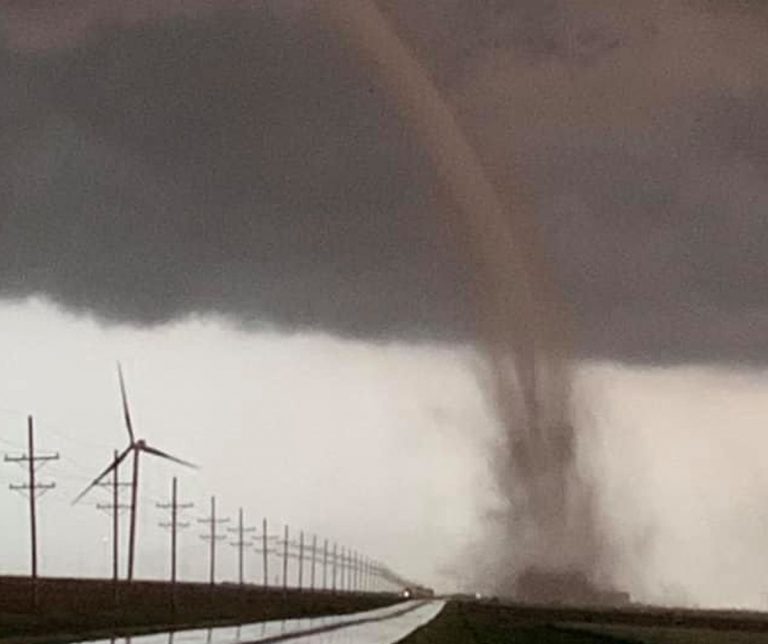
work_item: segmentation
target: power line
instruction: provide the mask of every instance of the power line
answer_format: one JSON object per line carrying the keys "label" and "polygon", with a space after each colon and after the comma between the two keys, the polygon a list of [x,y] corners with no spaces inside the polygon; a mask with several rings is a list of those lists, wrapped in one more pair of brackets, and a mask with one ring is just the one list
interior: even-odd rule
{"label": "power line", "polygon": [[193,507],[194,503],[179,503],[178,498],[178,488],[177,477],[173,476],[172,483],[171,499],[170,503],[159,503],[155,505],[161,509],[169,509],[171,512],[171,518],[170,522],[160,523],[160,527],[166,528],[170,528],[171,534],[171,565],[170,576],[175,598],[175,587],[177,579],[177,533],[179,529],[183,529],[189,527],[189,523],[181,522],[178,521],[178,511]]}
{"label": "power line", "polygon": [[298,557],[299,561],[298,582],[298,589],[301,590],[303,585],[303,570],[304,548],[304,531],[300,531],[299,548],[299,552]]}
{"label": "power line", "polygon": [[244,584],[244,554],[246,546],[252,545],[252,540],[245,541],[245,534],[255,531],[256,527],[244,527],[243,508],[241,507],[238,512],[238,526],[235,528],[229,528],[228,531],[232,533],[237,533],[238,537],[237,541],[229,543],[230,545],[238,548],[238,581],[241,586]]}
{"label": "power line", "polygon": [[262,525],[262,534],[253,535],[255,539],[260,539],[262,542],[262,548],[255,548],[255,552],[262,554],[262,558],[263,585],[265,589],[269,586],[268,569],[268,564],[269,554],[275,554],[277,553],[276,549],[270,547],[270,542],[278,539],[278,535],[270,535],[268,532],[268,523],[266,518],[263,518]]}
{"label": "power line", "polygon": [[216,513],[216,497],[211,495],[210,504],[210,516],[206,518],[198,519],[198,523],[208,523],[211,531],[207,534],[200,535],[201,538],[209,541],[209,582],[212,587],[215,583],[216,546],[218,541],[225,540],[226,536],[217,534],[217,525],[229,522],[230,518],[217,518]]}
{"label": "power line", "polygon": [[[112,504],[97,504],[96,508],[102,510],[111,510],[112,514],[113,564],[113,598],[116,605],[118,601],[119,560],[119,518],[120,510],[130,506],[119,503],[119,494],[120,486],[131,486],[130,482],[127,483],[119,481],[119,467],[114,467],[112,473],[113,474],[112,481],[109,485],[112,489]],[[119,455],[118,451],[114,449],[114,462],[117,462]]]}
{"label": "power line", "polygon": [[287,583],[288,563],[289,555],[288,550],[290,542],[289,539],[289,528],[288,524],[285,524],[284,529],[284,537],[282,541],[277,541],[278,545],[283,545],[283,552],[282,556],[283,560],[283,572],[282,583],[283,591],[287,591]]}
{"label": "power line", "polygon": [[335,593],[336,589],[337,567],[337,545],[334,541],[333,547],[332,564],[332,585],[331,590]]}
{"label": "power line", "polygon": [[327,585],[327,574],[328,552],[328,539],[324,539],[323,556],[323,589],[327,590],[328,586]]}
{"label": "power line", "polygon": [[35,455],[34,424],[33,418],[30,414],[27,419],[28,439],[28,453],[18,456],[4,456],[5,462],[27,463],[28,480],[26,484],[16,485],[12,484],[8,487],[12,490],[27,493],[29,500],[30,522],[30,533],[31,573],[33,593],[32,598],[33,609],[37,609],[38,599],[37,581],[38,575],[37,542],[37,526],[36,503],[39,491],[40,495],[55,487],[55,483],[41,483],[36,480],[36,469],[47,462],[60,459],[58,453],[51,455]]}
{"label": "power line", "polygon": [[311,567],[310,588],[313,592],[315,588],[315,571],[316,567],[317,545],[317,536],[315,533],[313,536],[311,550],[312,554],[311,559]]}

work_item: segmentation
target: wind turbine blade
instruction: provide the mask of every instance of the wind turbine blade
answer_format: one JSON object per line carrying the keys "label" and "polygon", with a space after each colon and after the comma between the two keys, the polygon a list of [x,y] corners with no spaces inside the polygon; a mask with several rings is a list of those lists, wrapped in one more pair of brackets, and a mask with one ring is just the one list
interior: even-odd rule
{"label": "wind turbine blade", "polygon": [[132,449],[132,446],[129,446],[88,485],[72,502],[73,506],[82,498],[95,486],[117,467],[122,462]]}
{"label": "wind turbine blade", "polygon": [[117,365],[121,394],[125,424],[129,434],[131,444],[135,444],[135,437],[132,424],[123,375],[120,363],[118,361]]}
{"label": "wind turbine blade", "polygon": [[190,462],[180,459],[160,450],[145,444],[139,446],[140,449],[146,452],[191,468],[198,469],[200,468],[198,466]]}

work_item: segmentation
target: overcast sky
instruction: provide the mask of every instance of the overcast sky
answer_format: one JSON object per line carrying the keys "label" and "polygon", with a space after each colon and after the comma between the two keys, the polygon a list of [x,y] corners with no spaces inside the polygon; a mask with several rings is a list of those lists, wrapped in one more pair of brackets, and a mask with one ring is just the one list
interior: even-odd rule
{"label": "overcast sky", "polygon": [[[100,540],[110,535],[111,522],[91,505],[111,502],[109,490],[95,490],[73,509],[69,503],[111,459],[111,449],[127,445],[113,358],[122,357],[137,435],[158,448],[201,465],[195,473],[149,456],[142,460],[142,493],[138,575],[164,575],[168,539],[156,524],[168,518],[153,505],[168,500],[171,474],[180,476],[180,497],[197,505],[185,515],[192,520],[209,515],[209,494],[217,494],[220,513],[234,520],[241,505],[251,526],[268,517],[277,532],[286,523],[388,562],[404,574],[444,584],[461,548],[468,544],[491,481],[483,469],[482,450],[490,422],[469,366],[469,351],[395,343],[378,345],[337,339],[326,335],[241,331],[217,320],[191,320],[147,331],[101,326],[36,302],[1,308],[3,365],[0,436],[4,453],[17,454],[25,445],[25,409],[37,416],[39,450],[61,452],[62,459],[41,469],[41,480],[55,480],[58,488],[41,499],[43,570],[59,574],[109,572],[109,546]],[[5,531],[2,568],[20,572],[27,565],[26,501],[7,492],[0,498],[16,529]],[[184,572],[205,580],[207,551],[196,525],[182,536]],[[234,547],[222,546],[221,575],[231,580],[236,573]],[[0,473],[3,482],[24,482],[25,471],[8,463]],[[259,559],[253,555],[251,573],[260,577]]]}
{"label": "overcast sky", "polygon": [[[439,224],[440,193],[425,153],[367,69],[318,16],[312,0],[244,3],[205,1],[186,3],[78,1],[63,10],[57,2],[7,2],[2,7],[0,65],[0,356],[0,439],[21,444],[26,410],[39,414],[41,440],[68,457],[47,469],[61,487],[44,500],[45,567],[53,573],[107,569],[92,553],[109,524],[88,506],[71,511],[65,503],[123,441],[113,361],[123,360],[139,432],[162,448],[204,465],[196,475],[180,471],[182,487],[199,504],[214,491],[231,514],[238,507],[348,542],[427,584],[469,583],[467,570],[494,566],[484,554],[484,518],[496,502],[488,463],[498,429],[477,380],[471,330],[472,280],[456,251],[456,232]],[[768,276],[764,259],[768,234],[768,13],[761,2],[657,0],[617,4],[608,0],[388,1],[380,3],[434,76],[501,192],[519,190],[508,178],[524,177],[541,225],[543,242],[574,317],[581,464],[597,482],[599,509],[616,563],[606,575],[645,600],[764,607],[768,561],[763,553],[765,418]],[[0,501],[18,528],[0,550],[3,568],[19,571],[25,562],[24,503],[7,492]],[[160,574],[163,539],[148,501],[142,514],[140,573]],[[171,467],[146,460],[146,496],[163,497]],[[6,464],[0,478],[11,481],[21,475]],[[204,574],[200,563],[186,563],[188,575]]]}

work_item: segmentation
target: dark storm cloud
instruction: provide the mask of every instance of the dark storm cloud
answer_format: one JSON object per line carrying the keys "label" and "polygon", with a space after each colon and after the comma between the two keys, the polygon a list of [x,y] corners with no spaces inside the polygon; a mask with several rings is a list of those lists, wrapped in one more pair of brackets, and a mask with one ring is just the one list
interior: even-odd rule
{"label": "dark storm cloud", "polygon": [[419,150],[397,121],[391,108],[342,47],[321,28],[272,13],[268,8],[246,12],[228,11],[201,21],[181,19],[110,32],[83,45],[41,55],[5,54],[5,74],[19,86],[5,109],[12,154],[4,154],[5,201],[1,258],[4,294],[16,297],[41,291],[68,305],[113,318],[151,324],[193,311],[215,310],[240,317],[361,334],[431,333],[449,317],[440,308],[452,309],[454,271],[441,256],[445,243],[429,218],[431,183]]}
{"label": "dark storm cloud", "polygon": [[[358,336],[453,337],[467,332],[470,281],[449,230],[441,228],[436,185],[423,152],[370,75],[300,1],[209,11],[217,3],[196,3],[198,16],[153,17],[142,4],[91,4],[60,29],[40,2],[34,15],[15,3],[5,16],[7,47],[0,60],[0,140],[4,149],[0,165],[0,287],[7,298],[44,294],[70,307],[115,320],[152,324],[193,312],[216,311],[242,319],[324,329]],[[586,354],[652,361],[764,359],[768,347],[768,275],[764,259],[768,243],[768,79],[759,69],[768,38],[760,7],[727,8],[723,3],[647,2],[618,9],[601,0],[409,3],[390,0],[383,4],[449,95],[495,180],[505,190],[509,167],[523,167],[538,204],[544,239],[574,314],[578,337]]]}

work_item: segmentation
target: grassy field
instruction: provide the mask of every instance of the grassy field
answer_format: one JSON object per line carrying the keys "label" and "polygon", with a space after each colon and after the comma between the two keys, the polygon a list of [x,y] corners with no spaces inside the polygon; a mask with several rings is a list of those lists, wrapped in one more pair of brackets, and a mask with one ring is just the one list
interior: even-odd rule
{"label": "grassy field", "polygon": [[381,594],[334,594],[330,592],[309,592],[266,590],[256,586],[217,585],[213,591],[207,584],[177,584],[175,602],[169,585],[161,582],[137,582],[119,585],[116,603],[113,583],[104,580],[42,579],[38,586],[38,609],[33,610],[31,587],[27,578],[0,577],[0,642],[7,644],[63,642],[88,636],[105,636],[161,630],[185,626],[235,623],[362,611],[394,603],[398,597]]}
{"label": "grassy field", "polygon": [[636,642],[649,644],[768,644],[768,633],[736,630],[722,630],[679,627],[619,626],[611,625],[586,627],[582,625],[572,625],[574,630],[613,637],[615,641]]}
{"label": "grassy field", "polygon": [[752,613],[731,613],[711,611],[681,611],[648,609],[622,610],[588,610],[495,605],[465,602],[450,602],[436,619],[404,640],[401,644],[498,644],[512,642],[523,644],[553,643],[557,644],[620,643],[651,644],[768,644],[768,616]]}
{"label": "grassy field", "polygon": [[405,639],[401,644],[506,644],[512,642],[524,644],[550,643],[555,644],[584,644],[596,642],[622,642],[627,641],[605,636],[575,631],[571,632],[558,629],[555,625],[537,619],[515,618],[502,618],[495,612],[473,610],[473,605],[453,602],[448,604],[437,618]]}

